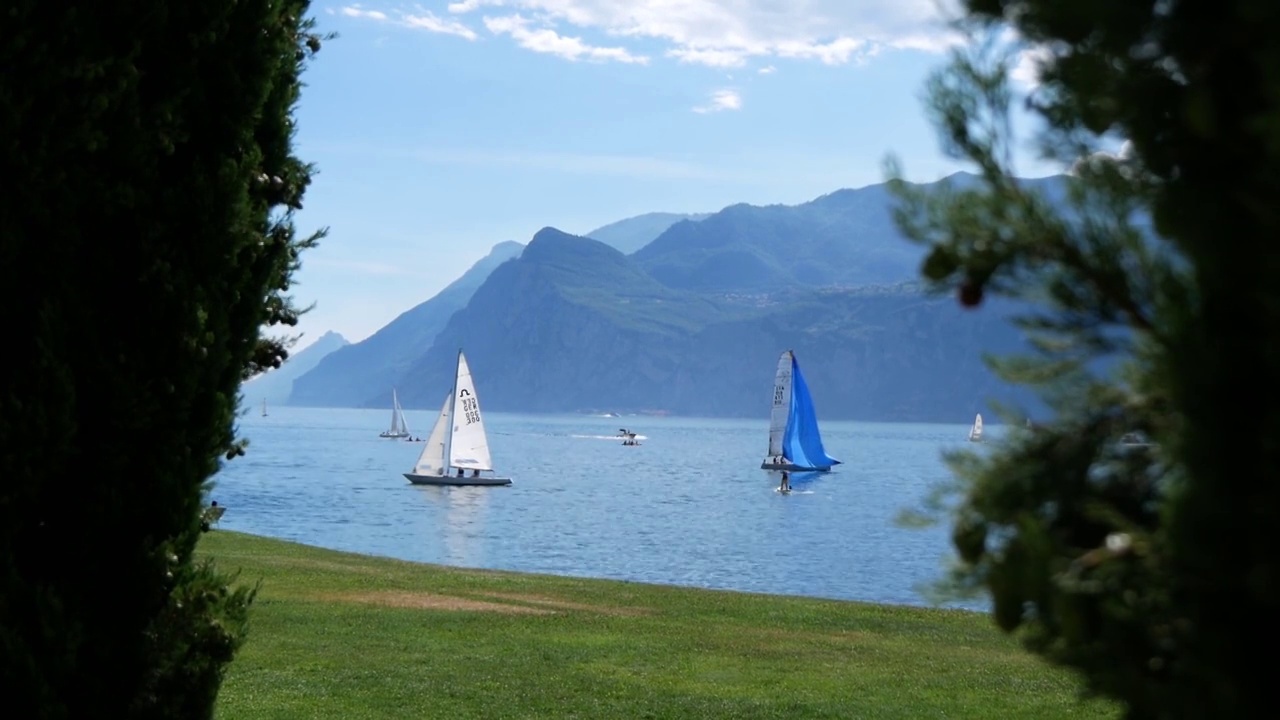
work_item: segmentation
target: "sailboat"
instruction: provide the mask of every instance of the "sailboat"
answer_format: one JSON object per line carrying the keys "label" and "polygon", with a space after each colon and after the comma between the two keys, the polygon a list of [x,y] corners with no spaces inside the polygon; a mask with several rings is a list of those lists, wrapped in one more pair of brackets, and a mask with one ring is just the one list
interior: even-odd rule
{"label": "sailboat", "polygon": [[410,436],[403,410],[399,404],[395,389],[393,387],[393,410],[392,414],[391,425],[389,429],[379,434],[379,437],[386,438],[406,438]]}
{"label": "sailboat", "polygon": [[511,479],[490,475],[482,477],[481,472],[492,472],[492,461],[475,386],[464,354],[459,349],[453,389],[444,400],[436,422],[412,471],[403,475],[412,483],[422,485],[476,486],[500,486],[513,484]]}
{"label": "sailboat", "polygon": [[983,422],[981,414],[978,413],[971,428],[968,438],[969,442],[983,442]]}
{"label": "sailboat", "polygon": [[824,449],[817,422],[815,407],[793,351],[787,350],[780,356],[776,372],[770,425],[768,455],[761,465],[761,469],[780,470],[812,470],[825,471],[842,462],[829,456]]}
{"label": "sailboat", "polygon": [[262,404],[261,416],[264,417],[268,416],[267,409],[267,405],[265,397]]}

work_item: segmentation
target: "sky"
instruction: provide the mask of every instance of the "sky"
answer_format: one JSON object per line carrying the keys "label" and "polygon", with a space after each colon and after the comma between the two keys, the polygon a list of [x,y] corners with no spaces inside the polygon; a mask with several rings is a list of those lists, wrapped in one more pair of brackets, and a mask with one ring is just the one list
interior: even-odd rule
{"label": "sky", "polygon": [[[884,183],[884,158],[893,153],[910,180],[931,181],[967,167],[945,157],[924,113],[923,89],[928,73],[943,65],[956,41],[936,0],[441,0],[412,3],[370,0],[356,4],[317,0],[310,9],[319,33],[337,32],[308,66],[297,112],[296,154],[318,170],[296,218],[299,234],[327,226],[329,235],[305,255],[291,291],[298,305],[316,304],[294,330],[302,333],[294,353],[332,329],[356,343],[445,287],[502,240],[525,242],[543,226],[581,235],[610,222],[649,212],[713,212],[734,203],[797,204],[839,189]],[[1017,167],[1022,176],[1040,176],[1062,171],[1025,153]],[[1034,79],[1029,56],[1015,75],[1025,86]]]}

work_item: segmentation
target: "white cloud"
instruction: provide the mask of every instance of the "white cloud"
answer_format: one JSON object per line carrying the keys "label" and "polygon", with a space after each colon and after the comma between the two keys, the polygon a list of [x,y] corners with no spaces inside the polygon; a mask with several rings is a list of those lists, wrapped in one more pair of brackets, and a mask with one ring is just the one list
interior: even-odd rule
{"label": "white cloud", "polygon": [[997,44],[1011,54],[1011,63],[1009,69],[1009,78],[1014,88],[1024,93],[1031,93],[1038,89],[1041,84],[1041,73],[1043,68],[1054,61],[1056,57],[1051,47],[1047,45],[1030,43],[1023,38],[1013,27],[1005,26],[1000,32],[996,40]]}
{"label": "white cloud", "polygon": [[1009,76],[1015,87],[1025,91],[1031,91],[1039,87],[1041,67],[1045,64],[1053,60],[1053,54],[1047,46],[1034,46],[1017,51],[1016,60],[1010,70]]}
{"label": "white cloud", "polygon": [[[946,26],[944,13],[956,7],[956,0],[455,0],[444,5],[448,13],[459,18],[489,9],[499,9],[505,17],[483,17],[486,24],[520,17],[525,31],[538,34],[539,40],[506,32],[525,48],[548,53],[551,46],[566,48],[560,55],[573,59],[596,57],[590,49],[611,50],[616,57],[643,57],[635,50],[591,38],[589,33],[637,42],[656,41],[666,46],[660,52],[679,61],[719,68],[742,67],[753,58],[782,58],[817,61],[832,65],[861,61],[887,49],[940,52],[961,42],[958,36]],[[575,42],[583,49],[570,50]]]}
{"label": "white cloud", "polygon": [[692,108],[695,113],[708,113],[729,110],[740,110],[742,107],[742,96],[737,92],[730,89],[721,89],[712,93],[708,104]]}
{"label": "white cloud", "polygon": [[[411,157],[421,162],[437,165],[458,165],[504,167],[528,167],[540,170],[586,175],[622,176],[635,178],[711,180],[720,181],[738,179],[733,172],[673,159],[638,155],[621,155],[513,150],[509,151],[472,148],[398,148],[393,151],[396,157]],[[371,153],[369,147],[349,147],[348,152]]]}
{"label": "white cloud", "polygon": [[384,21],[388,19],[386,14],[380,11],[373,11],[365,10],[358,4],[352,5],[341,8],[340,12],[344,15],[351,17],[363,17],[375,20]]}
{"label": "white cloud", "polygon": [[520,46],[532,51],[554,55],[573,61],[584,59],[597,62],[610,61],[638,64],[647,64],[650,59],[646,56],[633,54],[621,47],[608,47],[589,45],[577,37],[562,36],[550,27],[531,28],[531,21],[517,14],[503,17],[484,17],[483,22],[491,33],[510,35]]}
{"label": "white cloud", "polygon": [[349,274],[354,274],[378,277],[425,277],[429,275],[410,265],[393,264],[350,259],[331,259],[318,257],[307,259],[306,263],[308,267],[328,268],[342,270]]}
{"label": "white cloud", "polygon": [[758,74],[771,74],[776,72],[776,68],[771,65],[757,69]]}
{"label": "white cloud", "polygon": [[1114,152],[1107,150],[1098,150],[1084,157],[1077,159],[1067,170],[1067,174],[1074,176],[1078,174],[1082,166],[1102,162],[1111,162],[1118,163],[1122,168],[1131,167],[1131,163],[1135,160],[1132,141],[1125,139]]}
{"label": "white cloud", "polygon": [[369,19],[379,22],[389,22],[411,28],[435,33],[452,35],[469,40],[476,40],[478,36],[475,31],[459,21],[440,17],[431,11],[419,8],[413,13],[397,11],[394,19],[385,12],[374,10],[366,10],[359,3],[340,8],[340,13],[348,17]]}

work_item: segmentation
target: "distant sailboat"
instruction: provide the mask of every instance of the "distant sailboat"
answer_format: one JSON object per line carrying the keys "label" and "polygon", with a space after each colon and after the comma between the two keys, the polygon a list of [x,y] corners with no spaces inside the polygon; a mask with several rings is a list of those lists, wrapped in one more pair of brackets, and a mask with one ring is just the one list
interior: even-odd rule
{"label": "distant sailboat", "polygon": [[393,408],[390,428],[380,433],[379,437],[386,438],[406,438],[410,436],[403,410],[398,401],[395,389],[393,387]]}
{"label": "distant sailboat", "polygon": [[983,422],[981,414],[978,413],[971,428],[968,438],[969,442],[983,442]]}
{"label": "distant sailboat", "polygon": [[267,405],[265,397],[262,404],[261,416],[264,417],[268,416],[267,409]]}
{"label": "distant sailboat", "polygon": [[480,472],[492,472],[492,461],[475,386],[465,357],[460,349],[458,354],[454,387],[445,399],[436,422],[412,471],[403,475],[412,483],[421,485],[480,486],[499,486],[512,484],[512,479],[492,476],[481,476]]}
{"label": "distant sailboat", "polygon": [[780,356],[776,373],[770,426],[768,456],[761,465],[761,469],[798,470],[816,470],[825,471],[842,462],[829,456],[824,449],[817,422],[814,404],[793,352],[788,350]]}

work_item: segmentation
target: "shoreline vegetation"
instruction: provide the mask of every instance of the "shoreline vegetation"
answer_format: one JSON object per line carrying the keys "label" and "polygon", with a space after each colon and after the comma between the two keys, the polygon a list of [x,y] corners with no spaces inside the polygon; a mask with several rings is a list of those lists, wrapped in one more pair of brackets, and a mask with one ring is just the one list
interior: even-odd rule
{"label": "shoreline vegetation", "polygon": [[303,717],[594,718],[1119,718],[1118,705],[1080,698],[1080,684],[1069,672],[1049,666],[996,629],[988,615],[964,610],[933,609],[439,566],[336,551],[217,529],[203,536],[196,555],[213,558],[220,571],[239,572],[240,584],[262,583],[251,609],[248,640],[229,667],[217,704],[217,718]]}

